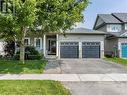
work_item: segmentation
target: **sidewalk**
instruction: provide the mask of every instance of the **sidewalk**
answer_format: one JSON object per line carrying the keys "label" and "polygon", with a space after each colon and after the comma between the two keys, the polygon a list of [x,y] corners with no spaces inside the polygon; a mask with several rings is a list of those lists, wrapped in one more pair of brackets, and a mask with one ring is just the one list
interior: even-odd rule
{"label": "sidewalk", "polygon": [[66,82],[66,81],[79,82],[91,81],[95,82],[93,81],[97,82],[95,81],[99,82],[108,81],[113,81],[111,82],[116,81],[127,81],[127,74],[0,74],[0,80],[52,80]]}

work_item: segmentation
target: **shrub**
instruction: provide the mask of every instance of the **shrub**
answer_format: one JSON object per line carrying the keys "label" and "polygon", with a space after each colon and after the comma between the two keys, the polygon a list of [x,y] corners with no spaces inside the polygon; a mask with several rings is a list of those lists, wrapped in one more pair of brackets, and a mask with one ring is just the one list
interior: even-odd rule
{"label": "shrub", "polygon": [[31,60],[35,59],[38,60],[42,59],[43,58],[39,55],[28,55],[28,59]]}
{"label": "shrub", "polygon": [[6,55],[4,56],[7,58],[12,58],[14,56],[15,50],[15,42],[11,40],[6,40],[6,43],[4,47],[4,51]]}
{"label": "shrub", "polygon": [[106,54],[105,57],[108,58],[112,58],[112,55],[110,55]]}
{"label": "shrub", "polygon": [[15,61],[16,60],[19,60],[20,56],[19,52],[17,52],[14,56]]}
{"label": "shrub", "polygon": [[111,51],[106,51],[105,53],[105,57],[110,58],[114,57],[113,56],[113,52]]}
{"label": "shrub", "polygon": [[[33,47],[32,46],[29,46],[25,47],[25,60],[38,60],[42,59],[43,56]],[[14,57],[14,59],[19,60],[20,56],[20,52],[18,51]]]}

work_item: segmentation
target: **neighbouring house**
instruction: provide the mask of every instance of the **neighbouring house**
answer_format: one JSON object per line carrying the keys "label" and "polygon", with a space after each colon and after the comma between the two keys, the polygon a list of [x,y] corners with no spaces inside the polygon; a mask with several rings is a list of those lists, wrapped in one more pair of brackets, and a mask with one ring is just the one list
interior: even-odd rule
{"label": "neighbouring house", "polygon": [[43,35],[39,37],[26,37],[25,40],[25,44],[27,45],[31,45],[35,47],[38,51],[43,53],[45,58],[59,58],[57,59],[66,58],[103,58],[104,56],[104,37],[105,33],[100,31],[98,31],[82,28],[74,28],[74,29],[66,31],[64,36],[63,32],[62,34],[61,32],[57,33],[50,33]]}
{"label": "neighbouring house", "polygon": [[127,58],[127,13],[114,13],[110,14],[98,14],[98,16],[97,16],[95,24],[93,28],[94,30],[103,31],[106,33],[105,44],[105,55],[108,55],[117,56],[121,58]]}

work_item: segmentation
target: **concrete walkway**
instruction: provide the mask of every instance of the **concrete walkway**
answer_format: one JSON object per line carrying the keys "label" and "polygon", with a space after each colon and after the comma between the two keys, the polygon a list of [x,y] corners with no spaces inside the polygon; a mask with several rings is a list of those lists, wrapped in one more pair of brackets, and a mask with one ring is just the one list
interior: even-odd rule
{"label": "concrete walkway", "polygon": [[70,82],[68,81],[75,82],[90,82],[88,81],[97,82],[109,81],[113,82],[117,81],[122,82],[120,81],[124,82],[122,81],[127,81],[127,74],[0,74],[0,80],[52,80],[64,82]]}

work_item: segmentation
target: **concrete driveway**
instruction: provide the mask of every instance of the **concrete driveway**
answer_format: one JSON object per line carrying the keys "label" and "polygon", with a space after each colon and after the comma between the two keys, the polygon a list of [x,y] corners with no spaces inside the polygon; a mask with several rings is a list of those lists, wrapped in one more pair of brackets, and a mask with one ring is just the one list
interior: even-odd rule
{"label": "concrete driveway", "polygon": [[67,88],[71,91],[72,95],[127,95],[127,89],[126,91],[127,86],[127,82],[63,82],[63,83],[65,86]]}
{"label": "concrete driveway", "polygon": [[104,74],[119,73],[127,73],[127,69],[126,67],[116,63],[103,60],[104,59],[66,59],[62,60],[50,60],[45,69],[45,72],[43,73],[48,74]]}

